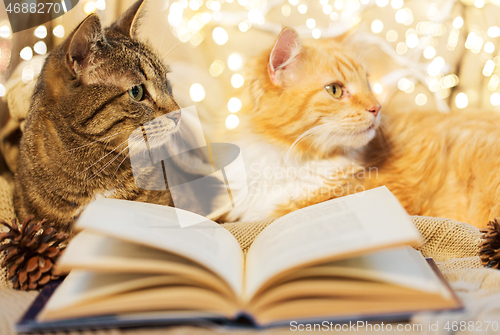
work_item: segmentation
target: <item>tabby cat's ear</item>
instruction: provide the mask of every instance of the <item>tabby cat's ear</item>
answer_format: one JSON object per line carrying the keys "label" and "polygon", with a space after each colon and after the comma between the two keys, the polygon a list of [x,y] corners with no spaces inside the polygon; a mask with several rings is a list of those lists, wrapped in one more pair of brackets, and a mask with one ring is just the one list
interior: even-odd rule
{"label": "tabby cat's ear", "polygon": [[105,41],[104,35],[99,16],[95,14],[91,14],[85,19],[79,25],[68,39],[68,44],[65,49],[67,53],[66,57],[67,59],[68,65],[73,72],[77,74],[81,68],[89,62],[85,62],[89,57],[93,49],[98,42],[99,41]]}
{"label": "tabby cat's ear", "polygon": [[144,6],[145,0],[139,0],[133,4],[117,21],[112,24],[110,28],[121,33],[126,36],[133,39],[136,38],[137,29],[139,25],[138,22],[142,12],[141,10]]}
{"label": "tabby cat's ear", "polygon": [[281,85],[283,82],[284,76],[283,72],[292,65],[302,50],[302,43],[296,31],[291,28],[285,27],[281,32],[276,41],[269,58],[268,69],[268,73],[272,82],[276,85]]}

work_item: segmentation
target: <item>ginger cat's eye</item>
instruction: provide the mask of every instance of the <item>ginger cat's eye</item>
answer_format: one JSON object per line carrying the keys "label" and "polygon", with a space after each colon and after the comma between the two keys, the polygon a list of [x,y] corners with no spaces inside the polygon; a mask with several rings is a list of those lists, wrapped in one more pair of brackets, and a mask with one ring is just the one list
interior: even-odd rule
{"label": "ginger cat's eye", "polygon": [[343,94],[343,89],[341,84],[337,83],[331,83],[333,84],[326,85],[325,88],[329,94],[333,96],[335,98],[341,98]]}
{"label": "ginger cat's eye", "polygon": [[132,87],[132,88],[128,90],[129,95],[133,100],[137,101],[141,101],[144,95],[144,88],[142,84],[140,85],[136,85]]}

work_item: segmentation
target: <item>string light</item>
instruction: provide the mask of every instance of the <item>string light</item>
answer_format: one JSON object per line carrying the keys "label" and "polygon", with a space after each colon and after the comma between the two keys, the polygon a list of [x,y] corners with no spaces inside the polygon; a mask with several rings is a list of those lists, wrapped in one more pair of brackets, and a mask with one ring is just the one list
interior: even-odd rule
{"label": "string light", "polygon": [[47,52],[47,45],[42,41],[36,42],[33,48],[36,53],[41,55],[45,55]]}
{"label": "string light", "polygon": [[500,28],[497,26],[492,26],[487,30],[487,34],[488,36],[493,38],[498,37],[500,36]]}
{"label": "string light", "polygon": [[265,21],[264,17],[260,11],[256,9],[253,9],[248,12],[248,18],[251,23],[262,25]]}
{"label": "string light", "polygon": [[306,13],[308,8],[305,4],[302,4],[298,6],[298,9],[299,13],[304,14]]}
{"label": "string light", "polygon": [[199,2],[196,0],[191,0],[189,3],[189,8],[194,11],[197,11],[200,7],[201,6]]}
{"label": "string light", "polygon": [[287,4],[286,4],[282,6],[282,14],[286,17],[290,16],[291,12],[291,7]]}
{"label": "string light", "polygon": [[5,25],[4,25],[0,27],[0,37],[3,38],[10,38],[11,36],[11,31],[9,26]]}
{"label": "string light", "polygon": [[235,114],[231,114],[227,116],[225,123],[227,129],[231,130],[236,128],[239,124],[239,119]]}
{"label": "string light", "polygon": [[315,28],[316,24],[316,21],[312,18],[308,18],[306,22],[306,26],[310,29],[311,29]]}
{"label": "string light", "polygon": [[63,38],[65,35],[65,30],[63,26],[61,25],[57,25],[53,30],[54,37],[55,36],[59,38]]}
{"label": "string light", "polygon": [[484,0],[475,0],[474,3],[474,5],[478,8],[483,8],[484,6]]}
{"label": "string light", "polygon": [[210,3],[210,9],[217,12],[220,11],[221,7],[221,4],[217,1],[209,1],[211,2],[207,2],[207,4]]}
{"label": "string light", "polygon": [[37,27],[34,32],[34,34],[37,38],[44,39],[47,35],[47,31],[46,27],[42,25],[42,26]]}
{"label": "string light", "polygon": [[402,91],[406,92],[407,93],[412,93],[415,87],[414,83],[406,78],[401,78],[398,82],[398,88]]}
{"label": "string light", "polygon": [[402,8],[404,4],[404,0],[391,0],[391,5],[394,9],[398,9]]}
{"label": "string light", "polygon": [[487,42],[484,46],[484,51],[488,53],[493,53],[495,49],[495,47],[493,43],[491,42]]}
{"label": "string light", "polygon": [[498,93],[493,93],[490,98],[490,101],[493,106],[500,106],[500,94]]}
{"label": "string light", "polygon": [[418,36],[416,34],[412,33],[410,35],[409,33],[407,37],[406,38],[406,45],[410,48],[415,48],[417,45],[418,47],[419,40]]}
{"label": "string light", "polygon": [[1,97],[5,96],[6,92],[5,86],[2,84],[0,84],[0,97]]}
{"label": "string light", "polygon": [[376,0],[376,2],[377,6],[382,7],[388,6],[387,5],[389,2],[389,0]]}
{"label": "string light", "polygon": [[426,59],[431,59],[435,57],[436,53],[436,52],[435,48],[431,46],[426,46],[428,47],[425,47],[423,54]]}
{"label": "string light", "polygon": [[211,65],[210,68],[210,72],[212,76],[216,77],[220,75],[223,71],[225,67],[225,65],[223,61],[219,60],[215,60]]}
{"label": "string light", "polygon": [[242,67],[243,63],[243,59],[241,55],[238,53],[233,53],[229,56],[227,64],[229,68],[234,71],[238,70]]}
{"label": "string light", "polygon": [[452,24],[453,28],[458,29],[460,29],[463,25],[464,22],[461,16],[455,18]]}
{"label": "string light", "polygon": [[28,65],[23,68],[22,74],[21,78],[24,83],[30,83],[33,81],[34,77],[34,70],[32,66]]}
{"label": "string light", "polygon": [[371,25],[371,28],[372,32],[377,34],[381,32],[382,32],[384,26],[382,22],[383,21],[378,20],[374,20]]}
{"label": "string light", "polygon": [[214,41],[219,45],[224,45],[228,40],[229,36],[225,29],[221,27],[217,27],[213,30],[212,34]]}
{"label": "string light", "polygon": [[415,102],[418,106],[422,106],[426,104],[427,102],[427,96],[425,94],[421,93],[419,93],[415,98]]}
{"label": "string light", "polygon": [[377,94],[378,94],[382,93],[383,89],[382,85],[379,84],[379,83],[375,83],[377,84],[373,85],[373,91]]}
{"label": "string light", "polygon": [[101,11],[104,11],[106,8],[106,1],[104,0],[97,0],[95,3],[95,8]]}
{"label": "string light", "polygon": [[389,30],[386,35],[386,39],[390,42],[395,42],[398,38],[398,33],[394,30]]}
{"label": "string light", "polygon": [[489,82],[487,86],[488,90],[493,91],[495,91],[497,88],[500,82],[500,77],[499,77],[496,75],[492,75]]}
{"label": "string light", "polygon": [[232,113],[236,113],[241,109],[242,105],[241,101],[238,98],[234,97],[230,99],[228,103],[228,110]]}
{"label": "string light", "polygon": [[333,8],[331,5],[325,5],[323,8],[323,10],[324,14],[328,15],[332,12]]}
{"label": "string light", "polygon": [[455,99],[455,103],[458,109],[464,109],[468,104],[468,98],[466,94],[462,92],[458,94],[457,95]]}
{"label": "string light", "polygon": [[412,12],[409,8],[402,8],[404,9],[400,9],[396,12],[395,17],[396,22],[402,24],[406,25],[410,25],[413,21],[413,17]]}
{"label": "string light", "polygon": [[493,60],[491,60],[491,59],[487,61],[483,69],[482,74],[486,77],[487,77],[491,76],[495,68],[495,64]]}
{"label": "string light", "polygon": [[31,60],[33,56],[33,52],[31,48],[32,47],[26,46],[28,47],[24,47],[20,52],[20,57],[25,60]]}
{"label": "string light", "polygon": [[94,1],[90,1],[86,2],[83,9],[85,14],[88,15],[89,15],[95,12],[96,10],[96,6]]}
{"label": "string light", "polygon": [[202,85],[198,83],[193,83],[195,84],[192,84],[189,90],[189,93],[192,101],[197,102],[203,101],[206,95],[205,91]]}
{"label": "string light", "polygon": [[312,35],[314,39],[319,39],[321,36],[321,30],[317,28],[316,28],[312,30]]}
{"label": "string light", "polygon": [[457,75],[453,74],[449,74],[441,78],[440,83],[441,88],[446,89],[448,89],[457,86],[459,83],[459,79]]}
{"label": "string light", "polygon": [[[399,91],[409,94],[413,92],[416,106],[425,106],[431,99],[435,99],[439,109],[438,99],[447,99],[459,82],[458,75],[449,72],[452,66],[447,65],[442,52],[444,48],[450,51],[464,47],[471,52],[483,58],[482,74],[486,79],[491,106],[500,106],[500,77],[496,72],[500,67],[500,57],[493,57],[497,51],[495,38],[500,37],[500,25],[492,25],[486,28],[471,25],[464,29],[464,18],[439,2],[430,2],[423,12],[423,19],[419,8],[418,22],[414,23],[418,16],[410,8],[404,5],[411,2],[403,0],[321,0],[317,1],[291,0],[276,2],[276,11],[284,18],[300,14],[305,14],[317,9],[324,13],[331,26],[336,24],[339,19],[345,27],[346,22],[355,25],[360,19],[359,10],[363,10],[373,5],[383,9],[384,14],[374,18],[368,27],[373,34],[380,34],[389,48],[393,48],[401,59],[407,58],[410,64],[420,57],[419,67],[412,67],[411,71],[399,71],[406,76],[387,81],[383,80],[373,85],[373,89],[376,94],[387,92],[382,98],[388,99],[394,91],[392,85],[396,86]],[[176,37],[182,42],[188,42],[194,46],[199,45],[207,35],[212,35],[211,42],[223,46],[227,45],[230,36],[234,31],[244,33],[253,29],[271,31],[276,22],[266,22],[267,14],[274,8],[270,1],[263,0],[170,0],[165,7],[168,12],[168,20]],[[210,74],[214,77],[219,77],[227,67],[231,72],[222,77],[235,89],[244,86],[245,79],[239,72],[244,66],[244,57],[230,49],[224,55],[224,60],[213,59],[209,67]],[[332,36],[330,27],[319,17],[302,17],[308,30],[298,30],[301,36],[318,39]],[[236,98],[231,98],[228,103],[228,110],[230,114],[226,120],[226,128],[233,129],[238,126],[239,120],[235,113],[241,109],[241,101]],[[205,89],[199,84],[193,84],[190,89],[191,99],[196,102],[201,101],[205,98]],[[500,6],[500,0],[491,1],[477,0],[462,0],[464,6],[485,8],[485,4]],[[460,109],[466,108],[473,96],[460,92],[452,102]],[[84,4],[84,11],[101,10],[106,0],[87,0]],[[243,11],[231,17],[224,9],[228,3],[242,7]],[[422,91],[414,93],[417,81],[427,86],[429,95]],[[0,37],[8,38],[11,34],[10,29],[6,26],[0,28]],[[56,37],[64,38],[64,28],[58,26],[52,31]],[[35,53],[43,52],[43,45],[38,42],[32,47]],[[37,38],[45,38],[42,32],[43,26],[34,31]],[[409,65],[402,65],[408,69]],[[442,46],[437,45],[444,41]]]}
{"label": "string light", "polygon": [[444,67],[445,63],[444,59],[441,57],[437,57],[429,64],[427,73],[432,76],[437,76],[440,72],[443,67]]}
{"label": "string light", "polygon": [[244,78],[242,75],[238,74],[234,74],[231,78],[231,84],[234,88],[238,88],[242,86],[244,83]]}
{"label": "string light", "polygon": [[401,42],[397,44],[396,48],[396,52],[401,55],[405,54],[408,50],[408,46],[403,42]]}
{"label": "string light", "polygon": [[359,9],[360,5],[359,1],[357,0],[347,0],[344,7],[346,11],[351,12],[357,11]]}

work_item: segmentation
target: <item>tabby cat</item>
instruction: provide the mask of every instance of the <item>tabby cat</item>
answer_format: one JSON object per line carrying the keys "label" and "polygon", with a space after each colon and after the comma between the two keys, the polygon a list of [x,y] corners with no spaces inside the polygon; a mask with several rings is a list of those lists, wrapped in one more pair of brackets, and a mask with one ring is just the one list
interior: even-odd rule
{"label": "tabby cat", "polygon": [[247,100],[239,114],[242,123],[237,129],[235,142],[241,146],[249,180],[249,195],[245,203],[237,207],[226,216],[228,220],[255,220],[280,216],[294,210],[326,200],[383,185],[392,191],[410,214],[451,218],[481,227],[500,213],[500,114],[487,112],[450,114],[417,112],[412,113],[380,112],[380,106],[370,89],[365,68],[348,45],[333,40],[302,42],[293,29],[284,28],[272,48],[251,63],[245,94]]}
{"label": "tabby cat", "polygon": [[[140,24],[142,0],[136,3],[108,28],[103,31],[98,15],[90,15],[69,35],[67,39],[48,56],[36,85],[20,146],[20,156],[15,178],[15,207],[17,216],[21,220],[32,214],[39,219],[46,218],[62,229],[69,229],[73,221],[90,201],[101,196],[171,205],[172,201],[169,192],[144,190],[136,186],[128,157],[128,147],[142,138],[133,138],[128,142],[129,136],[135,129],[157,117],[180,109],[173,98],[170,84],[167,78],[168,71],[157,54],[146,44],[137,39],[137,29]],[[167,129],[174,133],[179,122],[179,114],[172,117],[166,117],[157,122],[149,122],[143,132],[153,133]]]}

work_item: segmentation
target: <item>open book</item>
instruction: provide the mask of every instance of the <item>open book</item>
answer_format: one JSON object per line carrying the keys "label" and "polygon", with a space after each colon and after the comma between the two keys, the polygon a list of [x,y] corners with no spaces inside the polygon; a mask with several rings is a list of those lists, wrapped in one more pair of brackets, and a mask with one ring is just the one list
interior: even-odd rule
{"label": "open book", "polygon": [[184,228],[179,227],[177,215],[200,221],[196,214],[151,204],[103,198],[90,204],[76,224],[84,230],[72,240],[58,263],[59,269],[72,271],[51,297],[37,317],[38,323],[79,318],[86,320],[105,315],[118,315],[129,317],[157,317],[174,320],[201,319],[218,319],[235,320],[243,315],[259,326],[285,324],[291,320],[329,320],[366,319],[378,315],[409,315],[417,311],[452,309],[460,307],[460,302],[419,253],[406,245],[420,243],[421,236],[400,204],[386,187],[332,200],[299,210],[274,221],[259,234],[245,256],[234,236],[221,226],[210,220]]}

